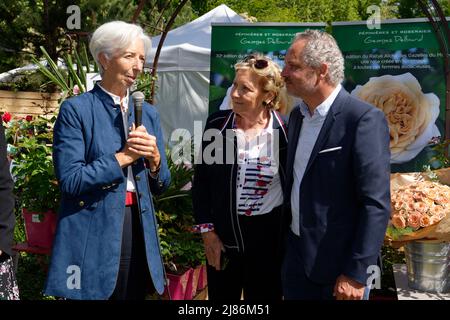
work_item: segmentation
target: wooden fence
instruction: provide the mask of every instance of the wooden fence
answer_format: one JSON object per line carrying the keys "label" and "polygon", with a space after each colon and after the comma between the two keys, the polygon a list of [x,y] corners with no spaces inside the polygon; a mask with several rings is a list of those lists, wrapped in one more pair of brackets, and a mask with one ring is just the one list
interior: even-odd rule
{"label": "wooden fence", "polygon": [[44,115],[50,112],[53,112],[58,109],[59,105],[58,100],[60,97],[60,93],[51,93],[53,94],[34,92],[17,92],[0,90],[0,113],[8,112],[17,117],[24,117],[28,115]]}

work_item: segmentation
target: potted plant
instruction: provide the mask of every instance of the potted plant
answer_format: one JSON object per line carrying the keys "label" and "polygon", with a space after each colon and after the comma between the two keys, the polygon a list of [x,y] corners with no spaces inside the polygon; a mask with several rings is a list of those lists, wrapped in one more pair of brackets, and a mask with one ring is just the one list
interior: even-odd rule
{"label": "potted plant", "polygon": [[5,124],[9,155],[11,160],[12,175],[15,182],[15,194],[18,198],[18,207],[22,209],[28,246],[50,249],[55,231],[56,225],[56,210],[59,203],[59,192],[53,168],[52,157],[52,133],[55,116],[47,117],[40,116],[34,117],[28,116],[24,118],[12,118]]}
{"label": "potted plant", "polygon": [[[169,281],[170,298],[174,300],[189,300],[194,297],[198,286],[198,280],[200,276],[200,266],[205,264],[205,260],[203,244],[200,235],[192,232],[192,227],[194,223],[192,207],[192,197],[190,188],[193,174],[193,170],[192,166],[183,164],[174,164],[168,150],[167,153],[168,164],[171,174],[171,184],[164,194],[154,198],[155,203],[156,213],[159,224],[159,231],[161,243],[161,250],[165,265]],[[203,277],[201,282],[205,283]]]}
{"label": "potted plant", "polygon": [[163,256],[166,262],[166,269],[170,282],[176,282],[173,286],[173,290],[185,290],[184,296],[182,293],[172,293],[172,299],[181,295],[181,299],[190,300],[195,296],[197,290],[200,271],[200,267],[204,262],[204,251],[201,237],[197,234],[191,232],[188,228],[178,229],[176,227],[168,229],[162,239]]}

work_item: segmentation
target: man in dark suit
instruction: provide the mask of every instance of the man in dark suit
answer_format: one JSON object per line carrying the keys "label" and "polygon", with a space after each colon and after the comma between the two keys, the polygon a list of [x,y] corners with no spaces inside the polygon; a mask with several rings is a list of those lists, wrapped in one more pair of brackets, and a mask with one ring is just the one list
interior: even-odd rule
{"label": "man in dark suit", "polygon": [[370,286],[368,279],[379,255],[390,213],[390,164],[389,131],[384,114],[378,109],[348,94],[340,84],[344,77],[344,59],[333,37],[322,31],[308,30],[297,35],[287,53],[283,73],[289,94],[302,98],[303,102],[292,111],[289,122],[285,204],[292,213],[292,219],[287,237],[287,245],[282,271],[284,299],[367,299]]}

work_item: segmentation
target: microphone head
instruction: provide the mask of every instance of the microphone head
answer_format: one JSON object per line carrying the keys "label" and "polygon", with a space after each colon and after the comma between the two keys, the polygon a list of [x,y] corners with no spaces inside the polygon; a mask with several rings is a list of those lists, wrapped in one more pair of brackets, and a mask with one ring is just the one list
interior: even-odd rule
{"label": "microphone head", "polygon": [[135,104],[138,103],[142,104],[145,98],[145,96],[141,91],[137,91],[133,93],[132,96],[133,101]]}

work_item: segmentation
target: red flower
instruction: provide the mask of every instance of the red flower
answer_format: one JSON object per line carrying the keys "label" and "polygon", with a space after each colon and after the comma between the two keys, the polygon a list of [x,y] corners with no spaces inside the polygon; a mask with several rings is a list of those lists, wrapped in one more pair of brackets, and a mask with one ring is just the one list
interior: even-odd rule
{"label": "red flower", "polygon": [[33,117],[34,116],[28,115],[27,115],[25,119],[27,119],[25,120],[29,122],[32,121]]}
{"label": "red flower", "polygon": [[2,118],[3,122],[8,123],[11,119],[12,117],[10,113],[6,112],[2,115]]}

